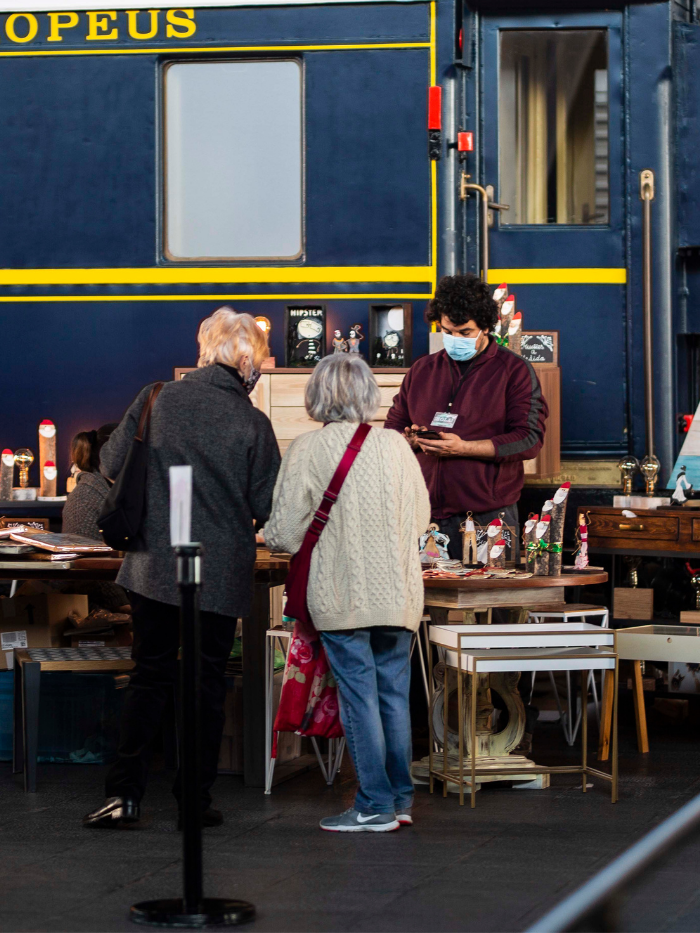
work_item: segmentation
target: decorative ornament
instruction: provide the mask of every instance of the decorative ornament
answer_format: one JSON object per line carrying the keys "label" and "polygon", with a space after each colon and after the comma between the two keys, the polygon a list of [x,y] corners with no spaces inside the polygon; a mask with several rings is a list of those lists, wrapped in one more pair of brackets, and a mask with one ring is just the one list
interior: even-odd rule
{"label": "decorative ornament", "polygon": [[0,500],[11,500],[12,496],[12,491],[14,468],[14,454],[10,449],[5,448],[0,456]]}
{"label": "decorative ornament", "polygon": [[450,560],[447,548],[450,540],[448,536],[439,532],[439,526],[431,522],[426,533],[419,538],[419,553],[421,563],[427,564],[431,564],[438,560]]}
{"label": "decorative ornament", "polygon": [[[56,428],[53,422],[46,419],[40,423],[38,430],[39,438],[39,462],[40,472],[39,495],[43,497],[55,497],[57,493],[57,473],[55,465],[57,461],[56,442]],[[49,468],[48,474],[46,468],[50,462],[53,469]]]}
{"label": "decorative ornament", "polygon": [[341,330],[335,329],[332,342],[333,350],[333,354],[348,353],[348,342],[342,335]]}

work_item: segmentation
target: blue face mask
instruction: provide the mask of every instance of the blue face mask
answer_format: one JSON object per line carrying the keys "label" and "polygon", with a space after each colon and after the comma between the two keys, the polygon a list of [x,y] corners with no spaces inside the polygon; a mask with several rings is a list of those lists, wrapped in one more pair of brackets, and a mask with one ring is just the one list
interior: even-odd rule
{"label": "blue face mask", "polygon": [[475,338],[455,336],[443,332],[443,341],[444,347],[448,355],[455,361],[467,361],[473,358],[477,353],[477,346],[478,337]]}

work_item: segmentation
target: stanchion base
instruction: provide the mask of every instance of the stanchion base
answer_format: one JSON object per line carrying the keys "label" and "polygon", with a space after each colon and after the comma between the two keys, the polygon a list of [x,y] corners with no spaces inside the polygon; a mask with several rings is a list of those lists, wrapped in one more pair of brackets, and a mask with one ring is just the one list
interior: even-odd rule
{"label": "stanchion base", "polygon": [[201,911],[195,914],[185,913],[182,898],[173,898],[144,901],[132,906],[130,910],[130,920],[135,923],[153,926],[175,928],[203,928],[209,926],[229,926],[238,925],[253,920],[255,916],[255,906],[246,901],[221,898],[203,898],[201,902]]}

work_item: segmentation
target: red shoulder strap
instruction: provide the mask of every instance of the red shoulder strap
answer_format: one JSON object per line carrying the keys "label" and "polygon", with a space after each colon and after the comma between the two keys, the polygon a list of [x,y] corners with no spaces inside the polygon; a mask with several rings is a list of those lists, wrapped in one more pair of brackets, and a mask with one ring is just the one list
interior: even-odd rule
{"label": "red shoulder strap", "polygon": [[318,508],[305,535],[312,538],[311,545],[315,544],[329,518],[331,509],[336,500],[350,469],[371,429],[370,424],[362,423],[358,427],[347,447]]}

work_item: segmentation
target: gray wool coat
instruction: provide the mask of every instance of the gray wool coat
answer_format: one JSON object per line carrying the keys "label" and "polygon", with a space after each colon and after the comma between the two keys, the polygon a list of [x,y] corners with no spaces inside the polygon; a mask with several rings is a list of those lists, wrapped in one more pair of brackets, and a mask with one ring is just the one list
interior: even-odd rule
{"label": "gray wool coat", "polygon": [[[232,617],[250,615],[256,545],[253,520],[264,523],[270,514],[274,486],[280,463],[279,449],[268,417],[253,406],[242,384],[222,366],[214,365],[195,370],[183,379],[165,384],[153,407],[149,440],[146,513],[143,531],[145,549],[127,554],[117,580],[128,590],[171,605],[179,605],[174,552],[170,544],[169,511],[169,466],[191,464],[193,471],[192,540],[203,543],[201,609]],[[111,479],[117,476],[124,463],[151,385],[141,391],[100,453],[101,472]]]}
{"label": "gray wool coat", "polygon": [[62,529],[64,533],[78,534],[102,541],[97,520],[103,509],[105,500],[110,488],[108,481],[100,473],[80,472],[76,478],[76,485],[73,491],[69,494],[62,513]]}

